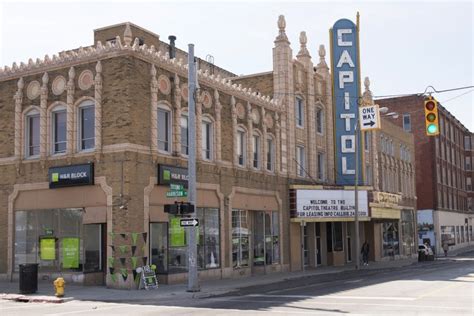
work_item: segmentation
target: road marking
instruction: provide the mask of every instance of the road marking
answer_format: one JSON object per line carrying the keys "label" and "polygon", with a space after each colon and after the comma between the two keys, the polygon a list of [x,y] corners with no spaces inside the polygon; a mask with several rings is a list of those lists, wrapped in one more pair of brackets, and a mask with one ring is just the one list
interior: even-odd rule
{"label": "road marking", "polygon": [[291,291],[296,290],[303,289],[307,288],[316,287],[327,284],[334,283],[334,281],[328,281],[326,282],[322,282],[314,284],[307,285],[294,287],[284,289],[280,289],[267,292],[269,293],[275,293]]}
{"label": "road marking", "polygon": [[362,281],[365,279],[356,279],[358,280],[352,280],[346,281],[343,283],[347,284],[352,283],[357,283]]}
{"label": "road marking", "polygon": [[283,298],[287,297],[288,298],[314,299],[345,299],[368,300],[386,300],[407,301],[413,301],[417,299],[413,297],[385,297],[363,296],[355,296],[333,295],[314,296],[308,295],[283,295],[261,294],[249,294],[248,297],[258,297],[279,298],[277,297]]}
{"label": "road marking", "polygon": [[449,285],[448,285],[444,287],[435,289],[424,294],[418,296],[416,299],[419,299],[427,297],[432,295],[433,294],[449,289],[453,287],[462,285],[462,283],[454,283]]}

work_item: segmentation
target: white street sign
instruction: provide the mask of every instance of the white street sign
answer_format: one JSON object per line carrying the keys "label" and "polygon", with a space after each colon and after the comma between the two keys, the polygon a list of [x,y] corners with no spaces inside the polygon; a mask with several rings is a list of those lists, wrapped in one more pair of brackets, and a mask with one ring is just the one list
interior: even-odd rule
{"label": "white street sign", "polygon": [[183,227],[190,227],[195,226],[193,227],[199,226],[199,220],[195,218],[189,218],[187,219],[181,219],[180,222],[180,226]]}
{"label": "white street sign", "polygon": [[359,109],[360,129],[364,131],[365,130],[381,129],[380,122],[380,117],[378,105],[370,105],[372,106],[368,106],[360,107]]}

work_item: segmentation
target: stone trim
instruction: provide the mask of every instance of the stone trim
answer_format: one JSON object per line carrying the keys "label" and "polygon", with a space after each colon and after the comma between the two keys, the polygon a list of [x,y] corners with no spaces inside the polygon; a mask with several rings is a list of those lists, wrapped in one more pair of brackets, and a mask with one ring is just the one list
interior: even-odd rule
{"label": "stone trim", "polygon": [[[102,59],[121,56],[122,55],[132,55],[166,70],[187,77],[188,65],[183,63],[182,59],[177,60],[169,58],[168,54],[156,50],[155,46],[139,45],[138,37],[131,43],[122,43],[120,37],[116,37],[116,43],[107,42],[105,46],[99,41],[94,46],[61,52],[51,58],[46,54],[43,60],[39,58],[34,61],[30,58],[27,64],[21,62],[19,67],[15,61],[11,67],[5,66],[2,70],[0,67],[0,81],[7,80],[17,77],[30,75],[53,70],[97,61]],[[217,76],[206,71],[199,69],[197,73],[200,83],[218,88],[223,91],[247,101],[266,107],[274,111],[281,111],[282,109],[279,103],[268,96],[264,96],[259,94],[251,88],[246,88],[239,84],[233,84],[231,79],[227,78],[222,78],[219,73]]]}
{"label": "stone trim", "polygon": [[100,60],[96,63],[96,75],[94,81],[94,90],[95,108],[94,106],[95,112],[95,144],[96,160],[100,161],[100,155],[102,151],[102,74],[101,76],[102,70],[102,66]]}

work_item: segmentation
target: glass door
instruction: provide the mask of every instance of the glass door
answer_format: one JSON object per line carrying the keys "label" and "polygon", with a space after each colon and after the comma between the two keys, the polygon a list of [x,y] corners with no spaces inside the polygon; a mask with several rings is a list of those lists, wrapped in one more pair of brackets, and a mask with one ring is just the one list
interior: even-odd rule
{"label": "glass door", "polygon": [[318,222],[315,223],[315,228],[316,246],[316,259],[317,265],[321,265],[321,242],[320,227],[320,223]]}

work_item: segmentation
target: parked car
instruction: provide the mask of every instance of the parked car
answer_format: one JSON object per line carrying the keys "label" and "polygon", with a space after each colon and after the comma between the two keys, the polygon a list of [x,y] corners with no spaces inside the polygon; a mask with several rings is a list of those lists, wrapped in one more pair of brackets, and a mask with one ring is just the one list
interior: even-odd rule
{"label": "parked car", "polygon": [[432,248],[428,246],[425,244],[421,244],[420,243],[418,252],[419,256],[419,261],[433,261],[434,259],[434,254]]}

